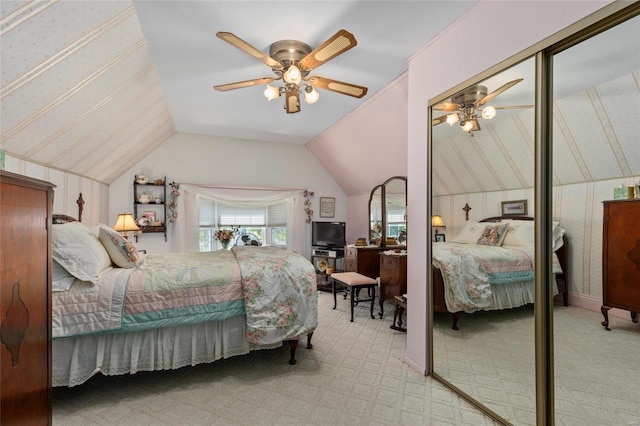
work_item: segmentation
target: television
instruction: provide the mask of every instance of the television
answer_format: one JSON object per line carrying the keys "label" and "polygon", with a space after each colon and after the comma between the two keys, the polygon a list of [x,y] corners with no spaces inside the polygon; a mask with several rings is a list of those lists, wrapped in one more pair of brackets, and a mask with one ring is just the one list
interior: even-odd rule
{"label": "television", "polygon": [[346,226],[345,222],[324,222],[312,221],[312,246],[326,248],[343,248],[346,244],[346,237],[345,230]]}

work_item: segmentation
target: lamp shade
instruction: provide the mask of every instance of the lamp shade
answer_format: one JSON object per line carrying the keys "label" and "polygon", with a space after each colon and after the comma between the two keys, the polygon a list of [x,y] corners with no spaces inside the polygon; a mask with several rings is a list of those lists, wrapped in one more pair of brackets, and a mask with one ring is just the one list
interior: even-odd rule
{"label": "lamp shade", "polygon": [[140,229],[137,225],[131,213],[123,213],[118,215],[116,223],[113,228],[117,232],[124,236],[129,236],[135,234],[140,233]]}
{"label": "lamp shade", "polygon": [[432,217],[432,226],[435,227],[445,227],[444,221],[440,215],[435,215],[433,216]]}

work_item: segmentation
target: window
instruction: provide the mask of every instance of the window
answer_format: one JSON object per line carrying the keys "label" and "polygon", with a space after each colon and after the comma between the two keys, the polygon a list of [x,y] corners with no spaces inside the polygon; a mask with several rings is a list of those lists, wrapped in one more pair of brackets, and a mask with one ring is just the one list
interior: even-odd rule
{"label": "window", "polygon": [[275,204],[258,206],[254,203],[250,206],[229,204],[209,199],[201,199],[199,213],[199,251],[212,251],[222,248],[221,243],[214,238],[215,231],[219,229],[234,229],[235,233],[230,245],[272,245],[286,247],[287,243],[287,202],[279,202]]}

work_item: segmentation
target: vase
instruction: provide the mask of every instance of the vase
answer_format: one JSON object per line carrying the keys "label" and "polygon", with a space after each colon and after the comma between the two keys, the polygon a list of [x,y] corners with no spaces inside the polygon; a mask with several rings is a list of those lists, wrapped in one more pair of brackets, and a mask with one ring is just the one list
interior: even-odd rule
{"label": "vase", "polygon": [[230,241],[226,240],[228,241],[221,241],[222,248],[225,250],[229,250],[228,249],[230,242]]}

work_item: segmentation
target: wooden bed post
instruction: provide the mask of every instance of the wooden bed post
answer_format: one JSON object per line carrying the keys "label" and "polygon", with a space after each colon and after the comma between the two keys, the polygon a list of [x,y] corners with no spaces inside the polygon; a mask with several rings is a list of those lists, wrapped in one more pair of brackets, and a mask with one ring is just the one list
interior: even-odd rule
{"label": "wooden bed post", "polygon": [[82,196],[82,194],[80,191],[79,196],[79,197],[76,202],[77,202],[78,206],[78,221],[81,222],[82,222],[82,216],[84,204],[85,203]]}

